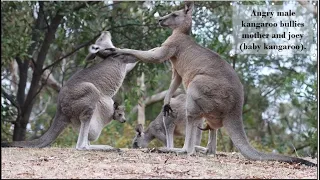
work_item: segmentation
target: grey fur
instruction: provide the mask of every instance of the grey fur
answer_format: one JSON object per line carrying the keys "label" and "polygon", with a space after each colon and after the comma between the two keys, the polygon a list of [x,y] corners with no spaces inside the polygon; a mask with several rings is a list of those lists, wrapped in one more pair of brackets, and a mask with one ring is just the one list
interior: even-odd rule
{"label": "grey fur", "polygon": [[[155,139],[159,140],[168,147],[167,140],[171,144],[170,147],[174,147],[173,136],[185,136],[185,127],[186,123],[185,108],[186,94],[181,94],[176,97],[171,99],[171,105],[173,112],[167,119],[164,125],[162,117],[164,113],[160,112],[156,119],[151,122],[146,130],[144,132],[142,124],[138,124],[136,128],[136,136],[133,138],[132,145],[133,148],[146,148],[151,141]],[[202,131],[199,128],[196,133],[197,139],[195,144],[200,145]],[[168,130],[168,133],[166,135],[165,126]],[[202,123],[200,121],[200,126]]]}
{"label": "grey fur", "polygon": [[195,152],[195,137],[196,125],[204,116],[211,129],[217,129],[224,126],[235,145],[246,158],[253,160],[273,160],[292,163],[292,162],[305,164],[313,167],[317,164],[298,158],[270,153],[262,153],[253,148],[249,143],[243,127],[242,112],[244,97],[243,87],[237,74],[230,64],[223,59],[216,53],[207,48],[205,48],[196,43],[190,35],[192,20],[192,16],[193,2],[186,2],[185,9],[173,12],[159,19],[159,24],[164,27],[169,27],[174,31],[161,46],[148,51],[143,51],[127,49],[113,49],[116,54],[126,54],[133,55],[144,62],[160,63],[170,58],[176,78],[172,80],[166,99],[165,97],[165,104],[169,104],[173,93],[182,81],[187,93],[186,104],[186,112],[187,116],[186,135],[184,145],[182,149],[176,148],[163,148],[162,151],[167,152],[186,153],[191,154]]}
{"label": "grey fur", "polygon": [[[59,92],[57,106],[57,111],[54,119],[48,131],[38,139],[30,141],[19,141],[10,143],[9,146],[22,147],[44,147],[50,145],[66,127],[70,124],[72,125],[73,129],[79,133],[76,149],[81,150],[117,150],[117,149],[107,145],[90,145],[89,141],[94,141],[98,139],[103,128],[114,119],[122,123],[126,121],[124,111],[124,107],[116,105],[112,99],[112,98],[121,86],[126,74],[127,63],[136,61],[135,57],[120,57],[118,58],[108,57],[105,59],[97,58],[100,62],[78,72],[73,75],[66,83]],[[96,41],[95,45],[90,46],[89,50],[90,52],[86,59],[89,60],[93,59],[92,52],[92,47],[109,48],[114,48],[114,47],[111,41],[111,34],[107,31],[102,33]]]}

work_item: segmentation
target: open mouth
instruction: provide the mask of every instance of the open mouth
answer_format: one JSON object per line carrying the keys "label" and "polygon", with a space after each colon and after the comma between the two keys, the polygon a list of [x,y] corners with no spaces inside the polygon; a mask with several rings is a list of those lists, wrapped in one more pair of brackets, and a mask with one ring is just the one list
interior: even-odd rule
{"label": "open mouth", "polygon": [[160,23],[159,21],[159,25],[162,27],[166,27],[167,25],[163,22],[165,21],[161,21]]}

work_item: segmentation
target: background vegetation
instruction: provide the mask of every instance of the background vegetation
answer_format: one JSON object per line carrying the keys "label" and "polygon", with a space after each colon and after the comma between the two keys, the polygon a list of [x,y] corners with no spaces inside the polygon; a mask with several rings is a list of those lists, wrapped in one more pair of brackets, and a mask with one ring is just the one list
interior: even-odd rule
{"label": "background vegetation", "polygon": [[[114,45],[121,48],[127,48],[147,50],[161,45],[170,34],[170,30],[157,26],[157,18],[182,7],[180,2],[158,2],[141,1],[135,2],[108,1],[80,2],[19,1],[15,2],[1,2],[1,141],[32,139],[41,136],[49,127],[56,110],[56,100],[59,89],[69,78],[72,74],[86,66],[84,59],[87,53],[88,46],[93,43],[102,30],[107,30],[111,32]],[[267,55],[234,55],[230,53],[232,49],[229,38],[232,33],[232,3],[224,1],[202,2],[195,2],[196,8],[193,15],[193,36],[198,43],[217,52],[232,65],[240,77],[245,89],[245,101],[243,113],[246,132],[253,146],[264,151],[276,151],[286,154],[296,153],[301,156],[310,155],[315,156],[317,152],[318,133],[317,126],[317,67],[318,63],[313,53],[307,55],[281,56],[274,57]],[[125,105],[128,122],[124,124],[113,122],[105,128],[97,143],[107,144],[122,148],[131,146],[131,141],[135,134],[134,128],[137,123],[137,114],[136,107],[138,102],[163,91],[169,87],[171,76],[170,61],[160,64],[140,63],[129,73],[115,99]],[[53,146],[68,147],[75,146],[77,135],[69,126],[55,142]],[[146,122],[145,127],[160,113],[163,100],[146,104],[145,114]],[[218,135],[218,151],[229,151],[234,150],[231,142],[223,128]],[[145,88],[141,88],[138,82],[143,72]],[[183,146],[183,137],[175,140],[177,146]],[[206,144],[208,132],[204,132],[202,145]],[[153,141],[150,147],[162,145],[157,141]],[[267,2],[245,2],[249,4],[265,4]],[[317,21],[316,16],[313,23],[317,28]],[[293,3],[276,1],[277,4]],[[316,45],[317,38],[312,43]]]}

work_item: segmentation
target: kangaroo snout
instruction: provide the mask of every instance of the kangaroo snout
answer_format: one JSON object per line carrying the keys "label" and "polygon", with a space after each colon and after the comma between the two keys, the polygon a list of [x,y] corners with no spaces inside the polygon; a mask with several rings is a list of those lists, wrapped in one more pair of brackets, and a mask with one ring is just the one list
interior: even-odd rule
{"label": "kangaroo snout", "polygon": [[101,48],[99,45],[94,45],[96,44],[92,45],[89,47],[89,52],[93,54],[97,53]]}
{"label": "kangaroo snout", "polygon": [[164,18],[162,17],[158,19],[158,22],[160,26],[163,26]]}
{"label": "kangaroo snout", "polygon": [[126,119],[124,118],[123,119],[122,118],[120,122],[122,123],[125,123],[126,121]]}
{"label": "kangaroo snout", "polygon": [[138,143],[139,142],[134,142],[132,146],[132,148],[136,149],[139,148]]}

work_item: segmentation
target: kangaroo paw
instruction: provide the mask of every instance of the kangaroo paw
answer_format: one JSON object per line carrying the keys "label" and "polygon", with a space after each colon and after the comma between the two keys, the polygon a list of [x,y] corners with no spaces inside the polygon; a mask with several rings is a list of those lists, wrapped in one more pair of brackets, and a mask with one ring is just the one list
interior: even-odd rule
{"label": "kangaroo paw", "polygon": [[165,104],[163,107],[163,115],[165,116],[169,116],[173,111],[170,105],[169,104]]}
{"label": "kangaroo paw", "polygon": [[195,146],[195,151],[198,152],[199,152],[203,154],[207,154],[208,149],[204,147],[200,146]]}

